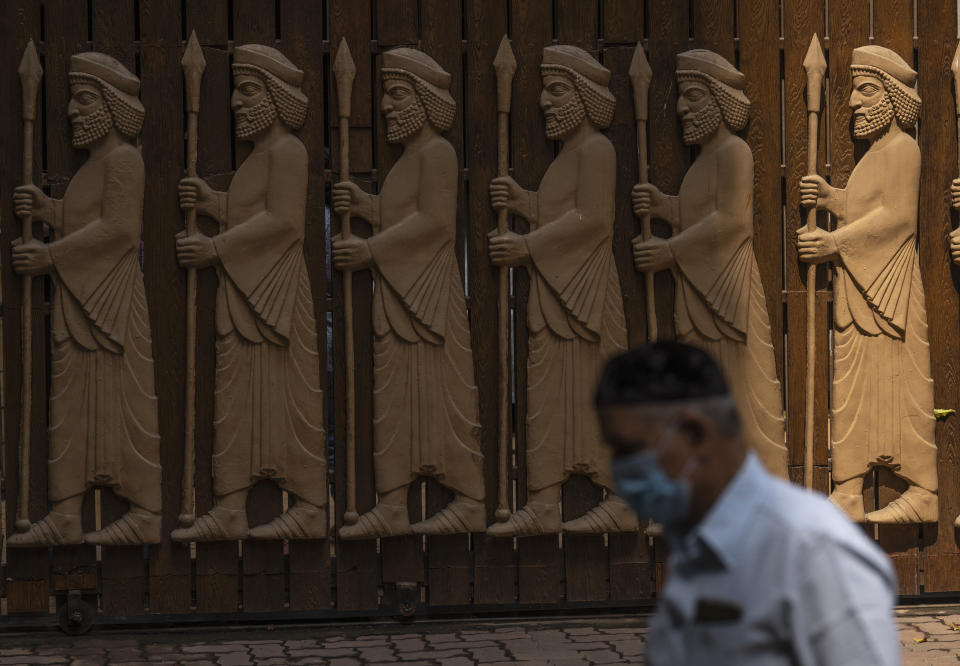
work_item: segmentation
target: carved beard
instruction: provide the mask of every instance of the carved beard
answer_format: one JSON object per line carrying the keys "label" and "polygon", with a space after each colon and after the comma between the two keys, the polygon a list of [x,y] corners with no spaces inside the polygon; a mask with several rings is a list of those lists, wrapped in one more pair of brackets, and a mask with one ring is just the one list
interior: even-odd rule
{"label": "carved beard", "polygon": [[883,100],[868,108],[864,114],[854,116],[853,136],[858,139],[870,139],[887,130],[894,118],[894,109],[889,95],[885,94]]}
{"label": "carved beard", "polygon": [[73,125],[72,144],[74,148],[84,148],[94,143],[108,134],[113,126],[112,116],[104,103],[97,110],[80,118],[81,122]]}
{"label": "carved beard", "polygon": [[544,114],[546,124],[545,131],[546,137],[550,140],[559,140],[580,126],[586,116],[586,111],[578,94],[573,94],[571,100],[559,107]]}
{"label": "carved beard", "polygon": [[688,113],[682,117],[683,140],[686,145],[698,144],[704,139],[714,134],[722,121],[721,111],[715,99],[711,97],[710,102],[698,111]]}
{"label": "carved beard", "polygon": [[398,143],[420,131],[426,121],[426,112],[419,98],[415,98],[406,108],[396,112],[395,117],[386,119],[387,133],[387,143]]}
{"label": "carved beard", "polygon": [[251,107],[235,111],[235,133],[238,139],[250,139],[260,134],[272,125],[277,118],[277,111],[270,97],[266,96],[262,101]]}

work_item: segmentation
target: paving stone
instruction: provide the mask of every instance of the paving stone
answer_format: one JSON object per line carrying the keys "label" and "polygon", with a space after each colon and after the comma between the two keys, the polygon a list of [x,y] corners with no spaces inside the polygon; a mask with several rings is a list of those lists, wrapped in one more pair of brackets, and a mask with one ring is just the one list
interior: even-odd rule
{"label": "paving stone", "polygon": [[426,645],[425,641],[418,638],[408,638],[400,640],[394,640],[393,643],[394,649],[398,651],[416,651],[425,649]]}
{"label": "paving stone", "polygon": [[570,628],[566,628],[564,631],[568,634],[573,635],[584,635],[595,634],[599,633],[595,628],[589,627],[574,627]]}
{"label": "paving stone", "polygon": [[407,653],[399,655],[404,661],[411,660],[435,660],[442,661],[448,658],[466,656],[462,650],[445,650],[443,651],[426,651]]}
{"label": "paving stone", "polygon": [[261,659],[285,656],[284,648],[281,643],[273,643],[269,644],[255,644],[251,646],[251,652],[252,656],[259,660]]}
{"label": "paving stone", "polygon": [[[297,649],[302,648],[310,648],[318,646],[317,640],[313,639],[307,640],[288,640],[283,643],[287,648],[293,648]],[[330,643],[334,640],[342,640],[342,638],[335,639],[331,639]]]}
{"label": "paving stone", "polygon": [[247,652],[241,653],[237,652],[220,655],[218,661],[219,666],[247,666],[252,663]]}
{"label": "paving stone", "polygon": [[330,661],[330,666],[351,666],[364,663],[356,659],[350,658],[338,658]]}
{"label": "paving stone", "polygon": [[918,630],[911,628],[907,628],[899,630],[899,639],[901,643],[907,644],[916,642],[916,639],[925,639],[926,635]]}
{"label": "paving stone", "polygon": [[490,647],[488,648],[478,648],[469,650],[471,657],[476,661],[482,663],[487,663],[500,661],[504,661],[508,658],[507,655],[503,649],[499,647]]}
{"label": "paving stone", "polygon": [[355,655],[357,651],[352,648],[339,647],[337,648],[319,648],[299,649],[288,649],[288,656],[295,658],[306,658],[315,657],[322,658],[345,657],[351,657]]}
{"label": "paving stone", "polygon": [[231,644],[227,645],[215,643],[206,643],[202,644],[198,644],[186,645],[181,648],[184,653],[207,653],[246,652],[247,648],[243,645]]}
{"label": "paving stone", "polygon": [[390,644],[385,637],[380,637],[369,639],[365,637],[355,639],[338,641],[325,641],[324,645],[331,647],[342,648],[352,648],[369,647],[386,646]]}
{"label": "paving stone", "polygon": [[430,647],[437,650],[454,649],[466,649],[484,647],[497,646],[493,641],[480,641],[472,640],[470,641],[460,641],[441,643],[430,642]]}
{"label": "paving stone", "polygon": [[441,633],[436,634],[428,634],[424,637],[431,643],[447,643],[459,640],[459,637],[454,633]]}
{"label": "paving stone", "polygon": [[4,657],[0,658],[0,664],[53,664],[68,663],[69,659],[65,656],[40,656],[33,654],[25,654],[16,656]]}
{"label": "paving stone", "polygon": [[367,648],[359,648],[359,658],[365,662],[388,661],[395,660],[396,656],[393,649],[385,647],[371,647]]}
{"label": "paving stone", "polygon": [[592,663],[601,664],[616,663],[622,660],[621,656],[611,650],[597,650],[595,651],[581,652],[580,655]]}
{"label": "paving stone", "polygon": [[917,629],[925,633],[932,634],[945,634],[954,633],[955,630],[950,626],[941,622],[935,621],[928,621],[924,622],[921,622],[914,625]]}

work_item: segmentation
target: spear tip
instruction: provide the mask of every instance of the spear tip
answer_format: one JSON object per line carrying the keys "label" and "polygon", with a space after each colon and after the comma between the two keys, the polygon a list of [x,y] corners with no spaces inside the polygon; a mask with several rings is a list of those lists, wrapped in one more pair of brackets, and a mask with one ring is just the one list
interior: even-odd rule
{"label": "spear tip", "polygon": [[807,73],[808,77],[815,76],[822,78],[826,70],[827,65],[818,35],[814,33],[802,64]]}
{"label": "spear tip", "polygon": [[517,68],[517,63],[508,37],[505,33],[500,42],[493,64],[495,71],[499,74],[503,74],[512,78]]}
{"label": "spear tip", "polygon": [[959,42],[953,58],[951,65],[951,69],[955,77],[960,78],[960,42]]}
{"label": "spear tip", "polygon": [[652,71],[641,43],[638,42],[634,51],[630,67],[629,66],[628,74],[635,88],[639,85],[644,84],[649,84],[652,78]]}
{"label": "spear tip", "polygon": [[206,62],[195,30],[193,30],[190,36],[181,61],[181,64],[185,72],[197,70],[201,72],[206,68]]}
{"label": "spear tip", "polygon": [[18,68],[18,73],[24,86],[31,84],[36,85],[40,80],[43,74],[43,71],[34,41],[31,39],[24,50],[22,58]]}
{"label": "spear tip", "polygon": [[356,68],[347,41],[344,36],[340,41],[333,65],[333,71],[338,81],[350,79],[351,83],[356,73]]}

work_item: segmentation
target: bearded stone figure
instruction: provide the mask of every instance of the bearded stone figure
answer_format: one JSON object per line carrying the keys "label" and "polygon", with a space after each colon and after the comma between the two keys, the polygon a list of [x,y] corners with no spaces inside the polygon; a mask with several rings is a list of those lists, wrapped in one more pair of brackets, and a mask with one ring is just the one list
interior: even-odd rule
{"label": "bearded stone figure", "polygon": [[[292,133],[304,124],[308,101],[301,89],[304,74],[276,49],[260,45],[246,45],[234,49],[234,90],[231,100],[237,139],[254,143],[252,152],[239,167],[227,192],[214,191],[201,178],[183,178],[179,190],[181,208],[192,208],[219,221],[221,231],[215,236],[179,234],[176,253],[181,266],[202,268],[215,265],[219,279],[216,312],[216,380],[213,467],[214,507],[193,525],[173,531],[172,538],[181,542],[245,539],[313,539],[327,536],[327,493],[322,394],[312,296],[303,251],[309,159],[304,144]],[[288,510],[268,523],[249,528],[245,503],[250,487],[260,479],[271,479],[297,498]]]}
{"label": "bearded stone figure", "polygon": [[645,242],[639,236],[633,240],[635,267],[641,271],[673,270],[676,280],[675,319],[677,339],[708,351],[720,363],[733,389],[746,438],[771,472],[785,478],[787,473],[787,455],[781,386],[777,374],[763,287],[753,247],[753,156],[747,143],[736,134],[747,125],[750,103],[744,92],[745,76],[721,56],[699,48],[677,55],[678,113],[681,119],[684,143],[702,148],[685,176],[677,196],[664,195],[654,184],[638,184],[632,189],[635,215],[649,214],[669,222],[674,232],[669,239],[654,237]]}
{"label": "bearded stone figure", "polygon": [[[483,531],[485,524],[483,466],[478,418],[478,402],[463,285],[454,250],[459,172],[455,149],[441,134],[452,127],[456,106],[449,92],[450,76],[432,58],[415,49],[398,48],[383,54],[381,110],[386,120],[387,141],[403,146],[403,153],[386,177],[379,196],[367,194],[347,180],[333,186],[334,211],[338,214],[349,212],[369,220],[374,228],[372,238],[335,238],[332,246],[335,269],[353,271],[372,268],[374,276],[374,467],[378,504],[352,525],[340,528],[342,539],[361,539],[410,534],[435,535]],[[432,477],[454,492],[454,500],[434,515],[411,526],[407,507],[408,487],[419,477]]]}
{"label": "bearded stone figure", "polygon": [[[612,493],[609,457],[596,419],[592,417],[593,393],[604,360],[626,349],[626,332],[620,285],[612,251],[615,200],[616,156],[612,143],[600,132],[612,123],[615,100],[608,87],[611,72],[580,48],[563,45],[544,48],[541,69],[543,88],[540,99],[547,139],[563,142],[559,153],[547,170],[536,192],[524,190],[510,177],[495,178],[490,185],[491,204],[497,210],[504,208],[529,220],[531,230],[527,235],[490,233],[489,248],[493,265],[524,267],[530,275],[527,442],[528,503],[504,522],[488,526],[487,534],[508,537],[564,532],[589,533],[633,531],[639,528],[637,518],[622,499]],[[560,503],[562,484],[573,474],[585,475],[606,491],[606,500],[583,515],[561,523]]]}
{"label": "bearded stone figure", "polygon": [[[924,296],[916,244],[921,155],[916,140],[906,131],[916,124],[922,104],[915,88],[917,73],[893,51],[877,46],[865,46],[852,51],[852,90],[849,103],[854,115],[854,138],[868,142],[870,147],[856,166],[844,189],[831,187],[818,175],[801,179],[801,204],[829,211],[836,219],[836,231],[801,229],[798,236],[799,258],[805,262],[834,262],[834,356],[831,430],[834,489],[830,498],[854,520],[878,523],[920,523],[937,521],[937,452],[934,439],[933,394]],[[876,466],[886,466],[910,484],[904,492],[885,507],[865,514],[861,495],[864,475]]]}
{"label": "bearded stone figure", "polygon": [[[138,97],[140,80],[114,59],[98,52],[72,55],[69,76],[72,96],[67,109],[74,147],[89,152],[89,157],[72,178],[62,200],[52,199],[32,184],[16,188],[14,198],[16,214],[42,221],[51,234],[50,242],[14,240],[12,264],[16,273],[35,276],[49,274],[52,280],[51,355],[52,366],[49,406],[48,496],[52,506],[48,515],[7,540],[10,547],[52,546],[65,544],[130,545],[159,543],[161,534],[161,475],[156,401],[149,320],[139,256],[144,186],[144,164],[134,141],[140,132],[145,111]],[[80,513],[85,492],[96,486],[108,487],[129,503],[129,511],[99,531],[83,534]]]}

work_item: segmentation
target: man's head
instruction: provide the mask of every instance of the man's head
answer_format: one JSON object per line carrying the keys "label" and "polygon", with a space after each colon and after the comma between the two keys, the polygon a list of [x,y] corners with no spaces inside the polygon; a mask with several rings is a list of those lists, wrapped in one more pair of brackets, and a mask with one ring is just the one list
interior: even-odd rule
{"label": "man's head", "polygon": [[68,117],[73,130],[72,139],[73,146],[77,148],[87,148],[101,140],[114,129],[126,140],[132,140],[140,133],[144,117],[144,108],[138,97],[140,80],[115,59],[105,54],[93,52],[72,55],[69,77],[71,89],[71,99],[68,105]]}
{"label": "man's head", "polygon": [[852,88],[849,104],[853,111],[854,137],[872,141],[886,133],[894,119],[903,130],[915,126],[919,116],[921,101],[916,91],[917,73],[899,55],[887,48],[871,45],[854,49],[851,60]]}
{"label": "man's head", "polygon": [[678,54],[677,59],[678,98],[677,109],[683,127],[683,139],[686,144],[702,144],[714,136],[722,122],[731,132],[739,132],[746,126],[749,116],[750,102],[744,92],[745,76],[721,56],[708,50],[695,49]]}
{"label": "man's head", "polygon": [[396,48],[384,53],[382,75],[384,93],[381,102],[381,110],[386,121],[387,139],[389,143],[401,143],[418,134],[426,121],[440,133],[450,130],[455,118],[456,104],[449,91],[451,76],[435,61],[423,52],[409,48]]}
{"label": "man's head", "polygon": [[605,365],[596,393],[596,405],[605,442],[612,448],[615,466],[638,456],[654,460],[662,473],[672,481],[689,484],[689,506],[684,508],[683,521],[695,522],[703,516],[738,470],[746,452],[737,409],[721,370],[715,361],[701,349],[677,342],[659,342],[631,350],[612,359]]}
{"label": "man's head", "polygon": [[252,44],[237,47],[234,51],[233,73],[234,77],[234,91],[230,101],[235,119],[235,132],[238,139],[252,140],[273,126],[278,119],[288,130],[298,130],[306,119],[308,100],[302,89],[304,73],[276,49],[262,45]]}
{"label": "man's head", "polygon": [[615,104],[615,99],[609,89],[610,71],[582,49],[567,45],[545,47],[541,69],[543,88],[540,99],[540,105],[545,117],[547,139],[561,140],[577,129],[586,119],[597,129],[606,129],[612,122]]}

